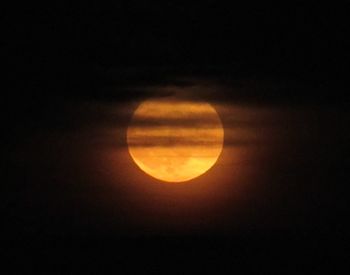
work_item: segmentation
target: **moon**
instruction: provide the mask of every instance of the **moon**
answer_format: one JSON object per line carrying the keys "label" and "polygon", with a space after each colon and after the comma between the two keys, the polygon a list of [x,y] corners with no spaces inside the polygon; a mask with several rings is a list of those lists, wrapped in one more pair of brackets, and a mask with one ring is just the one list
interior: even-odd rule
{"label": "moon", "polygon": [[207,172],[217,161],[221,153],[223,147],[224,131],[220,118],[213,106],[205,102],[194,102],[169,98],[164,99],[152,99],[142,102],[134,112],[129,126],[127,130],[127,142],[129,152],[133,160],[140,169],[150,176],[165,182],[182,182],[191,180]]}

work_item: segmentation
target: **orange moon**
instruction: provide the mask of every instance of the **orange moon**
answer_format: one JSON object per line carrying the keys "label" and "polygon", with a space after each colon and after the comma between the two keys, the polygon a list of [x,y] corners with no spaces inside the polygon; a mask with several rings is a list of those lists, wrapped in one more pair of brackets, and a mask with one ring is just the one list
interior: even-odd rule
{"label": "orange moon", "polygon": [[194,102],[179,100],[172,98],[165,99],[152,99],[142,102],[135,111],[133,115],[129,126],[127,130],[127,141],[129,153],[138,167],[147,174],[162,181],[169,182],[182,182],[191,180],[205,173],[215,164],[221,153],[223,147],[224,131],[220,118],[213,106],[205,102]]}

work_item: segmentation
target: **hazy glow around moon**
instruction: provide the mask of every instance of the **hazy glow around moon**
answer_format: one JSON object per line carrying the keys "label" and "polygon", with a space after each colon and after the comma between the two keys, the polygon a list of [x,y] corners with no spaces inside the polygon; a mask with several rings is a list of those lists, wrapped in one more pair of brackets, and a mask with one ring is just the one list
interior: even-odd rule
{"label": "hazy glow around moon", "polygon": [[224,132],[221,121],[215,109],[209,103],[197,102],[181,101],[173,99],[153,99],[142,102],[134,113],[133,117],[127,132],[127,141],[130,154],[139,168],[151,176],[160,180],[170,182],[181,182],[190,180],[203,174],[215,164],[222,150],[223,144]]}

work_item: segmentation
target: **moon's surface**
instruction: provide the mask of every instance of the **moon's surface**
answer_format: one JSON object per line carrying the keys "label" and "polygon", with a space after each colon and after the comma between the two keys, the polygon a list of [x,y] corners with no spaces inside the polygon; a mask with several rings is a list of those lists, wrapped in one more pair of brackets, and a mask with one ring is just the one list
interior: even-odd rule
{"label": "moon's surface", "polygon": [[215,164],[223,148],[224,130],[220,119],[217,112],[209,103],[184,101],[169,98],[167,99],[153,99],[142,102],[135,111],[127,131],[127,140],[129,152],[132,158],[139,168],[149,175],[157,179],[168,182],[181,182],[190,180],[203,174]]}

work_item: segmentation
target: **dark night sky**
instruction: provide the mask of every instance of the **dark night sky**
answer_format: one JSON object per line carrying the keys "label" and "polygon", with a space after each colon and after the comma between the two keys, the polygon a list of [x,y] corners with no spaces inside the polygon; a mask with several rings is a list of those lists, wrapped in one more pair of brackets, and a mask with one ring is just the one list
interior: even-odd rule
{"label": "dark night sky", "polygon": [[[310,2],[306,4],[298,1],[294,5],[238,4],[226,5],[207,0],[197,4],[184,1],[140,4],[136,1],[118,1],[112,5],[68,5],[35,6],[29,3],[19,8],[4,8],[5,25],[1,54],[5,61],[5,82],[8,88],[5,94],[5,152],[8,156],[3,184],[5,209],[4,219],[4,235],[12,247],[22,249],[23,243],[29,243],[23,251],[42,251],[42,247],[58,254],[65,253],[67,245],[70,251],[78,251],[84,245],[92,249],[112,249],[112,244],[119,244],[119,254],[134,250],[159,254],[172,248],[171,257],[177,257],[184,252],[177,243],[181,243],[189,256],[204,250],[200,255],[218,260],[216,251],[230,260],[242,248],[245,252],[237,258],[248,264],[265,253],[259,249],[249,261],[249,251],[272,245],[269,255],[277,255],[276,251],[284,251],[288,259],[302,250],[316,251],[317,243],[324,243],[324,250],[343,251],[333,243],[342,242],[346,235],[348,210],[347,189],[349,165],[349,90],[348,75],[350,62],[347,7]],[[124,206],[118,206],[118,200],[122,200],[124,186],[114,191],[108,186],[96,190],[96,183],[104,181],[98,177],[107,171],[88,170],[93,162],[82,148],[90,146],[101,127],[111,127],[115,122],[118,129],[124,129],[130,117],[130,110],[123,110],[145,98],[164,95],[163,88],[189,89],[198,84],[218,87],[214,93],[195,92],[191,94],[193,100],[208,100],[217,104],[237,104],[254,108],[280,110],[282,119],[248,121],[255,124],[264,123],[278,125],[260,129],[273,129],[283,137],[278,141],[283,144],[259,165],[264,168],[261,191],[265,198],[257,201],[256,207],[263,210],[241,210],[237,222],[233,205],[228,202],[219,209],[223,211],[209,229],[176,233],[166,227],[136,226]],[[108,110],[115,105],[119,112],[114,118]],[[108,140],[103,140],[109,146],[121,146]],[[86,129],[94,129],[90,136],[86,134]],[[256,226],[264,219],[264,227]],[[314,256],[317,262],[324,256]],[[304,251],[305,258],[311,256]]]}

